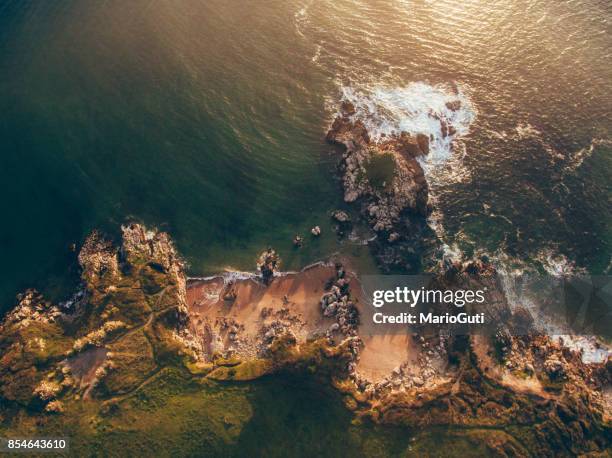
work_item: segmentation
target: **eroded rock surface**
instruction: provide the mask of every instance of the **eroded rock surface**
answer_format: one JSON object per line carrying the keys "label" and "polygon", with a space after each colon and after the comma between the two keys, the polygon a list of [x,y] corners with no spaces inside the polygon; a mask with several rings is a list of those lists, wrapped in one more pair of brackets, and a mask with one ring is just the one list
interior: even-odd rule
{"label": "eroded rock surface", "polygon": [[429,137],[423,134],[412,135],[406,132],[374,141],[370,137],[362,121],[354,118],[354,107],[346,101],[341,108],[341,112],[334,121],[326,137],[328,142],[341,146],[343,152],[339,167],[345,201],[357,205],[363,218],[376,235],[376,240],[370,244],[381,266],[387,270],[416,271],[420,264],[420,254],[425,251],[423,244],[431,235],[424,219],[429,212],[428,199],[429,192],[423,169],[418,159],[429,154]]}
{"label": "eroded rock surface", "polygon": [[406,211],[412,211],[418,214],[425,215],[427,211],[428,187],[423,170],[416,158],[429,153],[429,138],[421,133],[415,137],[403,131],[399,136],[390,137],[379,142],[372,142],[364,125],[359,119],[352,120],[354,110],[348,102],[342,105],[342,112],[335,120],[326,138],[329,142],[342,145],[345,149],[341,165],[341,170],[345,202],[354,202],[360,199],[372,227],[376,232],[391,231],[398,222],[402,213]]}

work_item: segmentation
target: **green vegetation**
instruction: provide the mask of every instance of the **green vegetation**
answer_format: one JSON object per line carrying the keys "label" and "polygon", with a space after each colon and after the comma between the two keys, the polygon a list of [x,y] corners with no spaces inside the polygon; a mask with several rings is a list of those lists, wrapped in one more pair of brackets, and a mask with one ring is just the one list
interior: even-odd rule
{"label": "green vegetation", "polygon": [[379,153],[372,156],[365,166],[366,170],[366,176],[371,186],[377,189],[384,189],[391,186],[395,172],[396,167],[395,160],[392,154],[386,153],[381,154]]}
{"label": "green vegetation", "polygon": [[[67,436],[71,441],[70,456],[440,456],[446,453],[465,456],[524,455],[525,449],[543,453],[553,450],[604,450],[608,429],[592,411],[588,400],[578,391],[563,405],[555,406],[508,389],[482,376],[473,352],[464,355],[470,341],[457,339],[450,353],[462,368],[458,382],[449,381],[423,393],[397,392],[373,402],[348,379],[347,364],[352,360],[350,339],[331,347],[324,338],[298,343],[290,332],[274,338],[265,359],[241,359],[232,354],[215,354],[210,362],[199,361],[177,336],[178,325],[184,322],[184,291],[175,270],[128,255],[126,264],[119,264],[112,251],[105,250],[103,260],[95,251],[84,274],[88,290],[74,317],[62,317],[58,309],[31,292],[24,296],[19,308],[0,327],[0,437]],[[591,448],[572,448],[565,435],[568,421],[571,427],[570,434],[584,430]],[[156,245],[159,250],[172,256],[171,245]],[[445,430],[436,425],[457,424]]]}
{"label": "green vegetation", "polygon": [[[329,387],[316,383],[309,376],[297,374],[282,374],[247,383],[218,383],[203,379],[194,379],[182,370],[171,368],[162,371],[159,377],[128,397],[105,402],[73,402],[68,405],[64,414],[42,417],[41,430],[50,435],[68,435],[71,439],[71,456],[267,456],[400,456],[408,445],[409,435],[401,430],[354,423],[351,413],[345,409],[340,395]],[[10,430],[11,434],[32,434],[34,426],[30,416],[17,419]],[[0,433],[6,434],[10,431],[2,426]]]}

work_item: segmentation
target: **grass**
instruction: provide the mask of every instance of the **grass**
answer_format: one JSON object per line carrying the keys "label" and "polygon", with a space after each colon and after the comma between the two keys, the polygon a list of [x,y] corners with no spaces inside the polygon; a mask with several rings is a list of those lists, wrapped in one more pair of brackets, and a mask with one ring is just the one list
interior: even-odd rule
{"label": "grass", "polygon": [[208,381],[196,382],[177,370],[167,370],[163,377],[140,390],[137,395],[120,402],[112,413],[103,417],[97,416],[91,423],[92,429],[84,432],[73,445],[73,451],[83,455],[96,454],[96,450],[104,450],[105,456],[141,456],[148,453],[160,456],[282,456],[391,456],[406,448],[408,437],[405,433],[394,429],[352,424],[352,415],[342,405],[340,394],[300,376],[275,376],[247,383],[219,383]]}
{"label": "grass", "polygon": [[392,154],[385,153],[383,154],[376,154],[372,156],[366,165],[366,176],[372,187],[380,190],[385,189],[391,185],[395,172],[396,167],[395,160]]}

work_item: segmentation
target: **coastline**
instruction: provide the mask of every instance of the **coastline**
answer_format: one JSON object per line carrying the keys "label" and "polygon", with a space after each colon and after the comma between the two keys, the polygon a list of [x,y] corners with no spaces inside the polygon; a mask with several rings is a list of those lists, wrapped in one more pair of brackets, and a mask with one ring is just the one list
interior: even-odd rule
{"label": "coastline", "polygon": [[[359,272],[350,269],[351,260],[336,256],[307,266],[299,272],[280,272],[280,257],[270,247],[259,256],[257,273],[229,272],[202,278],[187,278],[184,263],[168,234],[133,224],[123,226],[120,246],[94,231],[79,252],[83,289],[59,308],[32,290],[21,296],[19,305],[3,319],[0,353],[5,363],[0,378],[0,393],[14,412],[32,409],[32,416],[60,416],[88,406],[99,406],[101,419],[107,410],[121,412],[130,398],[165,375],[167,370],[177,370],[198,383],[245,383],[281,373],[301,374],[337,391],[356,420],[379,425],[398,426],[422,431],[441,426],[479,430],[486,427],[487,434],[478,434],[478,440],[495,453],[546,454],[558,449],[574,453],[602,450],[609,447],[610,361],[585,365],[581,354],[538,332],[522,335],[513,328],[533,325],[528,311],[510,307],[495,267],[483,258],[461,262],[441,260],[434,269],[434,281],[443,290],[477,285],[490,291],[492,300],[478,311],[501,326],[493,336],[445,336],[425,326],[417,332],[392,335],[375,333],[359,319],[366,316],[367,301],[359,285]],[[353,221],[343,212],[333,212],[338,237],[346,237],[354,224],[366,223],[377,235],[370,247],[384,272],[412,272],[421,264],[423,230],[428,212],[426,186],[414,155],[426,154],[425,141],[405,134],[372,144],[361,123],[350,119],[351,107],[346,105],[327,139],[345,146],[341,166],[346,201],[359,206],[360,221]],[[394,174],[378,185],[368,169],[377,155],[392,159]],[[19,361],[17,372],[7,369]],[[577,437],[577,424],[585,432]]]}

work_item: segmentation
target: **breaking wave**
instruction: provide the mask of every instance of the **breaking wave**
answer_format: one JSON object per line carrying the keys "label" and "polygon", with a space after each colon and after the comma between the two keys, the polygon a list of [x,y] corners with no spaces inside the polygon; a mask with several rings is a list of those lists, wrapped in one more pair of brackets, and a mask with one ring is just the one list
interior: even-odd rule
{"label": "breaking wave", "polygon": [[[534,320],[537,329],[571,349],[575,351],[581,352],[583,363],[597,363],[604,362],[612,354],[612,350],[594,335],[577,335],[568,323],[556,318],[556,314],[550,312],[537,296],[532,293],[529,288],[524,287],[525,279],[532,278],[546,278],[536,272],[535,266],[529,266],[517,259],[512,259],[501,254],[494,258],[494,263],[499,276],[504,293],[509,304],[513,308],[522,307],[528,310]],[[578,267],[564,256],[554,253],[550,250],[544,250],[536,256],[536,265],[540,267],[549,279],[549,283],[554,284],[556,280],[578,276],[585,275],[586,271]]]}
{"label": "breaking wave", "polygon": [[467,134],[476,116],[476,112],[467,94],[458,85],[430,85],[423,82],[414,82],[404,87],[388,87],[380,85],[356,89],[352,87],[342,86],[342,98],[355,106],[356,112],[354,116],[364,122],[372,138],[379,140],[385,136],[401,133],[403,131],[413,134],[422,133],[430,136],[430,153],[424,162],[429,167],[445,162],[451,155],[453,141]]}

